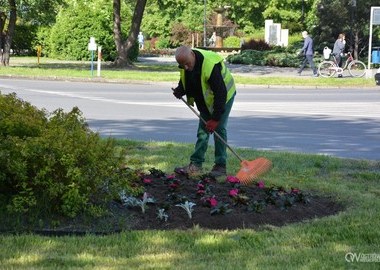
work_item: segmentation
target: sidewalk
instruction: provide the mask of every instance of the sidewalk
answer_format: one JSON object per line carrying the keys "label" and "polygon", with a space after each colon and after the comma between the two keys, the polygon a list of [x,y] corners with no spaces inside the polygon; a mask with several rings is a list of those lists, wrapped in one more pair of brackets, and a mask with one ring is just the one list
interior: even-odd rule
{"label": "sidewalk", "polygon": [[[278,77],[312,77],[313,73],[311,69],[307,67],[303,71],[301,76],[297,75],[297,68],[285,67],[256,66],[252,65],[234,64],[226,63],[227,66],[233,74],[244,76],[253,76],[251,77],[259,76]],[[139,57],[138,60],[141,63],[159,64],[166,65],[175,65],[177,64],[175,60],[174,56],[167,56],[163,57]]]}

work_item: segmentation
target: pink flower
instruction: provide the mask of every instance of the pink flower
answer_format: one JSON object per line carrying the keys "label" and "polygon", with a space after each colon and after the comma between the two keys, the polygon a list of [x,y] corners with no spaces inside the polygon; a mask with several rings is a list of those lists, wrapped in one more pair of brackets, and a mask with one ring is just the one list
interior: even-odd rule
{"label": "pink flower", "polygon": [[209,199],[210,206],[213,207],[217,206],[218,202],[218,201],[213,197]]}
{"label": "pink flower", "polygon": [[295,194],[297,194],[301,191],[300,190],[295,188],[291,188],[291,192]]}
{"label": "pink flower", "polygon": [[167,180],[173,180],[175,178],[175,174],[172,174],[167,176]]}
{"label": "pink flower", "polygon": [[229,192],[229,196],[230,196],[234,197],[238,195],[238,189],[231,189]]}
{"label": "pink flower", "polygon": [[206,184],[210,183],[211,181],[211,179],[207,177],[204,179],[203,178],[203,182]]}
{"label": "pink flower", "polygon": [[204,185],[202,184],[197,184],[197,188],[198,190],[203,189],[204,189]]}
{"label": "pink flower", "polygon": [[198,191],[197,189],[197,194],[203,195],[204,193],[205,195],[205,190],[199,189]]}
{"label": "pink flower", "polygon": [[259,181],[256,185],[257,187],[261,189],[265,188],[265,185],[263,181]]}
{"label": "pink flower", "polygon": [[176,183],[172,183],[168,186],[172,189],[174,189],[178,188],[179,185]]}
{"label": "pink flower", "polygon": [[148,178],[144,178],[143,181],[143,183],[148,184],[149,184],[153,181],[152,180]]}
{"label": "pink flower", "polygon": [[232,183],[240,183],[240,181],[237,177],[233,176],[227,176],[227,182]]}

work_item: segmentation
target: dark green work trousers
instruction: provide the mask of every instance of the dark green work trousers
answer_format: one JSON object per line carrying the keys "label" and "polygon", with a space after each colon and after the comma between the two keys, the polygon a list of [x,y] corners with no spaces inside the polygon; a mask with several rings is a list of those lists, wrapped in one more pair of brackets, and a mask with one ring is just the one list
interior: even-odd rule
{"label": "dark green work trousers", "polygon": [[[205,161],[205,155],[207,150],[210,133],[206,130],[205,125],[202,120],[199,120],[197,135],[197,141],[195,145],[195,149],[193,153],[190,158],[190,161],[196,165],[201,167],[203,162]],[[225,110],[221,117],[218,125],[216,131],[227,143],[227,132],[226,128],[230,112],[234,101],[234,96],[225,104]],[[215,164],[222,165],[226,165],[227,155],[226,149],[226,145],[219,139],[214,134],[215,148]],[[210,120],[208,115],[203,114],[205,113],[200,113],[201,117],[206,121]]]}

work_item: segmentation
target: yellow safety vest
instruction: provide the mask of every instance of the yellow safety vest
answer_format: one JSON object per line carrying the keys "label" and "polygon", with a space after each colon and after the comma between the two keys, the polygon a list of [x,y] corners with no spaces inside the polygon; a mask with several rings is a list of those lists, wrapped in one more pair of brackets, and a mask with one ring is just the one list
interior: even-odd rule
{"label": "yellow safety vest", "polygon": [[[236,91],[236,87],[232,76],[228,68],[225,66],[223,57],[213,52],[205,50],[199,49],[194,49],[201,53],[204,57],[201,71],[201,82],[202,90],[205,102],[208,109],[212,115],[213,110],[214,98],[214,94],[211,89],[208,81],[211,75],[213,69],[216,64],[220,63],[222,68],[221,73],[227,90],[227,94],[226,103],[233,97]],[[185,70],[180,68],[180,78],[183,86],[186,92],[185,74]],[[189,105],[194,105],[194,98],[187,95],[187,101]]]}

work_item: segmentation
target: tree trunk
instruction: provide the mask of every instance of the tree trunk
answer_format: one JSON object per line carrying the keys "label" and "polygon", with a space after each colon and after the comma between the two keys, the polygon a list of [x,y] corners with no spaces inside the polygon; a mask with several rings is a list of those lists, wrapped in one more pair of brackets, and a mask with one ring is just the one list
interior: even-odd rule
{"label": "tree trunk", "polygon": [[7,28],[2,35],[3,39],[2,38],[3,44],[3,50],[1,56],[1,63],[4,67],[5,66],[9,65],[10,53],[13,35],[14,33],[17,16],[16,9],[16,4],[15,0],[8,0],[10,10],[10,14],[8,26]]}
{"label": "tree trunk", "polygon": [[0,12],[0,52],[2,56],[2,51],[4,47],[4,31],[6,19],[7,17],[5,12],[1,11]]}
{"label": "tree trunk", "polygon": [[359,42],[360,42],[359,38],[359,34],[356,30],[354,33],[354,59],[358,59],[359,53]]}
{"label": "tree trunk", "polygon": [[123,41],[121,31],[121,5],[120,0],[113,0],[114,25],[114,37],[117,53],[117,57],[114,62],[115,65],[119,67],[124,67],[133,65],[128,56],[130,51],[135,43],[137,38],[146,4],[146,0],[137,0],[132,20],[131,26],[127,40]]}

